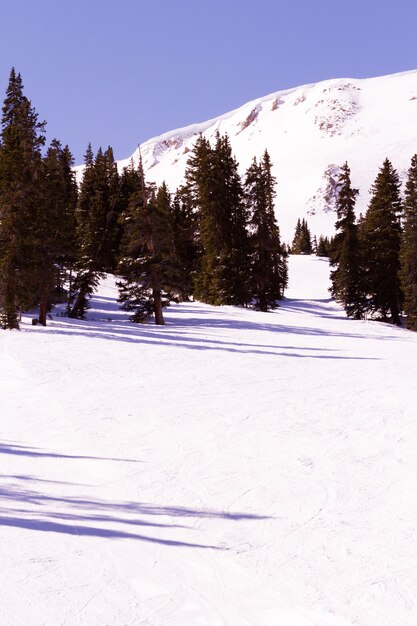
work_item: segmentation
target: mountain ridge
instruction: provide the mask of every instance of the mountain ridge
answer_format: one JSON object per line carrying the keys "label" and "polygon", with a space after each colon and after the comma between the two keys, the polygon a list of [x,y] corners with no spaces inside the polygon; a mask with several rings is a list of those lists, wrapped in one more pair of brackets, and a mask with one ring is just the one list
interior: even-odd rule
{"label": "mountain ridge", "polygon": [[332,235],[334,230],[337,174],[343,162],[348,161],[352,175],[352,183],[360,192],[357,203],[357,213],[365,213],[369,199],[369,190],[385,158],[389,158],[399,173],[400,179],[404,180],[411,158],[417,151],[417,69],[379,77],[365,78],[335,78],[278,91],[250,101],[222,115],[161,134],[141,144],[129,158],[117,162],[121,170],[131,162],[138,163],[140,149],[147,181],[159,184],[165,181],[172,193],[183,181],[187,160],[199,133],[213,141],[216,131],[228,135],[242,175],[254,157],[260,158],[267,148],[273,164],[273,173],[277,179],[276,213],[283,239],[290,242],[298,218],[306,218],[313,234]]}

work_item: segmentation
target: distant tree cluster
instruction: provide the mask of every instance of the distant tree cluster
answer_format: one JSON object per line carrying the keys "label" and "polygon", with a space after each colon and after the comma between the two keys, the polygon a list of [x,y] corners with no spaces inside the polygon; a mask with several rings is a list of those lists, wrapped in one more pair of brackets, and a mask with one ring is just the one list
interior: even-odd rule
{"label": "distant tree cluster", "polygon": [[124,231],[117,273],[119,277],[120,299],[125,309],[133,312],[132,320],[144,321],[153,315],[157,324],[164,324],[162,309],[171,302],[193,298],[215,305],[251,305],[262,311],[275,308],[284,291],[288,280],[286,255],[281,245],[279,229],[274,214],[275,180],[271,173],[272,166],[267,151],[259,164],[255,158],[242,181],[238,173],[238,165],[232,154],[229,138],[218,133],[213,146],[202,135],[198,138],[188,160],[185,184],[171,197],[165,184],[157,188],[144,182],[142,163],[135,171],[133,164],[122,174],[137,178],[136,187],[128,201],[126,210],[122,217]]}
{"label": "distant tree cluster", "polygon": [[359,190],[352,188],[349,167],[347,163],[342,166],[338,180],[336,235],[331,238],[321,236],[312,238],[306,219],[298,219],[289,252],[293,254],[313,254],[329,257],[331,266],[331,294],[344,308],[348,316],[355,319],[362,319],[370,315],[377,319],[399,325],[404,313],[408,329],[417,330],[417,154],[412,159],[405,187],[404,198],[401,198],[399,176],[389,160],[385,160],[371,188],[371,198],[366,214],[356,221],[355,204]]}
{"label": "distant tree cluster", "polygon": [[326,236],[320,235],[314,246],[314,251],[317,256],[324,257],[330,257],[334,238],[330,238]]}
{"label": "distant tree cluster", "polygon": [[348,163],[343,166],[340,176],[340,189],[337,210],[336,234],[332,248],[331,263],[334,268],[331,274],[333,297],[343,305],[349,317],[360,319],[369,314],[383,321],[390,321],[397,325],[401,323],[401,312],[407,316],[407,327],[417,331],[417,156],[413,156],[406,184],[404,200],[401,199],[399,177],[390,160],[385,160],[371,188],[371,199],[366,214],[356,222],[354,208],[358,190],[352,188]]}
{"label": "distant tree cluster", "polygon": [[291,254],[298,255],[304,254],[309,255],[313,253],[313,244],[311,232],[308,226],[307,221],[303,218],[302,220],[298,219],[296,225],[294,237],[291,246]]}
{"label": "distant tree cluster", "polygon": [[287,249],[289,254],[300,255],[309,255],[313,254],[324,257],[330,257],[333,243],[333,239],[326,236],[320,235],[318,241],[316,236],[312,237],[311,231],[305,218],[302,219],[298,218],[296,225],[294,235],[291,245],[289,245]]}
{"label": "distant tree cluster", "polygon": [[136,168],[132,163],[119,174],[111,147],[94,154],[89,144],[86,152],[83,178],[78,190],[73,170],[73,158],[68,148],[55,139],[45,148],[45,126],[24,94],[21,76],[12,69],[2,112],[0,143],[0,324],[2,328],[18,329],[21,311],[36,307],[40,311],[36,323],[46,324],[48,314],[56,302],[66,302],[66,314],[72,318],[84,319],[89,301],[103,275],[109,272],[117,275],[122,307],[132,312],[132,321],[145,321],[153,316],[157,324],[164,324],[163,308],[171,302],[194,297],[211,304],[250,305],[263,311],[275,308],[288,282],[286,254],[274,213],[275,185],[269,154],[265,152],[260,161],[254,159],[242,180],[227,136],[217,135],[213,146],[200,135],[189,158],[185,184],[171,196],[165,184],[158,187],[146,183],[141,160]]}
{"label": "distant tree cluster", "polygon": [[254,158],[242,182],[238,174],[238,165],[232,154],[229,138],[217,133],[214,147],[201,135],[189,159],[186,173],[187,189],[196,214],[200,255],[194,271],[195,296],[200,300],[213,304],[247,305],[251,303],[262,312],[276,307],[277,300],[281,299],[288,280],[286,252],[281,244],[279,228],[274,215],[275,179],[271,174],[272,164],[266,150],[259,164]]}

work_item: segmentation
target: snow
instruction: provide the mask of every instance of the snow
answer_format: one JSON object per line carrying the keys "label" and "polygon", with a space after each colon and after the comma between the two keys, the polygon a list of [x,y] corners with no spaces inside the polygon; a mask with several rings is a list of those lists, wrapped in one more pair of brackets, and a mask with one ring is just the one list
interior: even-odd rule
{"label": "snow", "polygon": [[32,326],[27,316],[20,331],[0,333],[0,489],[2,498],[0,545],[0,613],[2,626],[272,626],[373,626],[415,626],[417,587],[417,474],[415,400],[416,334],[374,321],[350,321],[328,295],[329,267],[324,258],[290,257],[290,287],[280,308],[267,314],[233,307],[212,307],[195,301],[169,307],[166,327],[133,325],[117,307],[114,280],[110,276],[102,283],[85,322],[54,316],[46,328]]}
{"label": "snow", "polygon": [[[361,191],[357,201],[357,213],[365,213],[370,197],[369,190],[384,160],[389,157],[403,180],[416,149],[417,137],[417,70],[369,79],[339,78],[280,91],[250,102],[235,110],[208,121],[171,131],[147,141],[140,147],[147,180],[160,184],[165,181],[173,193],[184,180],[184,174],[189,154],[200,132],[212,142],[217,130],[222,134],[227,133],[243,174],[255,156],[259,159],[267,148],[274,166],[273,171],[278,183],[277,190],[276,212],[284,242],[292,240],[297,219],[306,217],[313,235],[334,235],[335,215],[325,198],[326,172],[330,166],[342,166],[347,160],[351,169],[352,184]],[[137,163],[139,152],[138,148],[130,158],[119,162],[120,168],[128,165],[132,157]]]}

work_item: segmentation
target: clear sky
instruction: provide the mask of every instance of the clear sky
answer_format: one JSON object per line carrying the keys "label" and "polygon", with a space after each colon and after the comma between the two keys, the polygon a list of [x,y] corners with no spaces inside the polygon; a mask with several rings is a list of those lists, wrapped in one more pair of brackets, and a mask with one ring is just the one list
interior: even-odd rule
{"label": "clear sky", "polygon": [[274,91],[330,78],[345,77],[368,77],[417,69],[417,1],[411,0],[200,0],[0,0],[0,98],[3,102],[11,66],[22,74],[26,95],[32,102],[41,119],[47,119],[48,140],[56,137],[69,145],[78,164],[82,159],[89,140],[95,152],[99,146],[112,145],[117,159],[127,158],[139,143],[169,130],[214,117]]}

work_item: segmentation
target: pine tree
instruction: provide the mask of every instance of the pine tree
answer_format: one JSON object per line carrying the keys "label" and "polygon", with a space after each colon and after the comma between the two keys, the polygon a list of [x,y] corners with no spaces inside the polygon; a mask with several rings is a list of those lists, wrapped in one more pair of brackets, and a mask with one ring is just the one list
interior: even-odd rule
{"label": "pine tree", "polygon": [[363,315],[364,305],[362,291],[361,255],[359,245],[355,213],[355,199],[359,192],[351,187],[350,170],[346,162],[342,167],[339,177],[339,190],[337,202],[337,208],[336,235],[334,239],[331,264],[336,267],[330,274],[332,284],[331,291],[332,297],[343,306],[348,316],[359,320]]}
{"label": "pine tree", "polygon": [[36,219],[33,228],[36,252],[36,261],[35,266],[37,277],[39,304],[39,321],[42,325],[46,325],[47,314],[54,302],[57,288],[62,287],[60,283],[61,279],[59,274],[67,262],[71,263],[75,253],[75,209],[77,198],[77,189],[74,174],[72,170],[73,159],[68,147],[63,148],[58,140],[53,140],[42,162],[41,192],[37,208]]}
{"label": "pine tree", "polygon": [[403,233],[401,245],[401,281],[404,298],[404,310],[407,317],[407,327],[412,330],[417,330],[417,154],[412,157],[405,189]]}
{"label": "pine tree", "polygon": [[398,174],[388,159],[386,159],[376,178],[371,190],[372,196],[365,218],[363,226],[365,270],[365,287],[367,295],[367,311],[379,315],[383,322],[390,318],[393,324],[400,324],[400,314],[402,303],[402,298],[400,280],[400,255],[401,227],[400,223],[401,205]]}
{"label": "pine tree", "polygon": [[287,285],[288,278],[286,258],[281,245],[279,228],[275,218],[274,208],[275,188],[276,181],[272,174],[272,166],[268,152],[266,150],[259,165],[255,157],[246,173],[245,186],[246,202],[250,217],[251,235],[251,270],[250,291],[255,303],[255,307],[263,312],[276,307],[276,301],[282,298],[284,289]]}
{"label": "pine tree", "polygon": [[140,162],[137,191],[132,194],[126,216],[124,240],[122,246],[122,252],[118,268],[118,274],[121,279],[118,283],[119,289],[119,301],[123,304],[123,308],[134,313],[131,319],[135,322],[146,322],[153,316],[157,325],[164,325],[163,309],[172,301],[177,301],[179,276],[173,237],[170,195],[164,182],[156,192],[153,188],[145,186],[142,167]]}
{"label": "pine tree", "polygon": [[201,246],[198,228],[198,216],[192,198],[190,191],[188,186],[181,186],[177,191],[174,197],[171,208],[172,214],[172,223],[175,254],[178,263],[178,267],[180,275],[180,296],[181,300],[188,300],[193,293],[194,278],[198,270],[201,254]]}
{"label": "pine tree", "polygon": [[243,190],[238,171],[238,165],[232,154],[229,138],[217,133],[215,145],[213,149],[207,140],[200,136],[189,159],[186,173],[187,181],[193,201],[197,209],[202,252],[201,261],[195,280],[195,294],[197,298],[212,304],[246,304],[250,299],[248,278],[249,274],[249,239],[247,229],[247,214],[243,198]]}
{"label": "pine tree", "polygon": [[329,257],[330,255],[330,251],[331,243],[328,237],[326,236],[320,235],[318,240],[316,252],[316,255],[322,257]]}
{"label": "pine tree", "polygon": [[7,329],[19,328],[18,309],[24,307],[33,305],[36,300],[36,291],[33,277],[34,249],[32,237],[32,226],[39,194],[39,174],[41,166],[41,147],[45,141],[44,134],[45,122],[38,122],[38,117],[30,102],[23,94],[23,85],[21,77],[12,68],[2,112],[2,127],[0,153],[0,325]]}
{"label": "pine tree", "polygon": [[83,319],[88,306],[88,299],[96,289],[103,274],[115,269],[120,237],[121,188],[119,177],[111,146],[104,153],[100,147],[94,160],[90,144],[85,155],[85,168],[80,190],[77,212],[78,260],[77,275],[74,282],[74,292],[73,299],[68,308],[69,317]]}
{"label": "pine tree", "polygon": [[313,250],[313,246],[312,242],[311,233],[306,220],[303,218],[302,220],[298,219],[296,225],[295,232],[293,240],[291,247],[291,253],[295,255],[306,254],[312,254]]}

